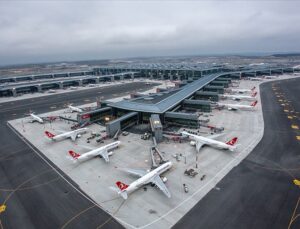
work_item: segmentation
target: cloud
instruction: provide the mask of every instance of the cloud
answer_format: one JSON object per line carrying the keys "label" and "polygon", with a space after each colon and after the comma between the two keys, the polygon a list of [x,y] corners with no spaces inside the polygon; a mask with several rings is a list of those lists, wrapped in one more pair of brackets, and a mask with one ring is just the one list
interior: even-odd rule
{"label": "cloud", "polygon": [[296,1],[181,1],[142,1],[50,1],[11,1],[13,2],[0,2],[0,64],[26,63],[30,62],[113,58],[139,56],[224,53],[243,52],[254,52],[299,51],[300,21],[300,15],[298,11],[300,4]]}

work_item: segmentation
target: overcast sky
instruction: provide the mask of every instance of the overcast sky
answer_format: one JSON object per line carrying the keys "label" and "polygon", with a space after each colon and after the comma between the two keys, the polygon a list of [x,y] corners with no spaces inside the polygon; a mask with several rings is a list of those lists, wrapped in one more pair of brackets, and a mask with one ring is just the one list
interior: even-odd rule
{"label": "overcast sky", "polygon": [[291,52],[300,51],[300,1],[188,1],[126,1],[44,1],[0,1],[0,65],[8,64],[52,61],[98,59],[143,56],[162,56],[194,54],[215,54],[253,52]]}

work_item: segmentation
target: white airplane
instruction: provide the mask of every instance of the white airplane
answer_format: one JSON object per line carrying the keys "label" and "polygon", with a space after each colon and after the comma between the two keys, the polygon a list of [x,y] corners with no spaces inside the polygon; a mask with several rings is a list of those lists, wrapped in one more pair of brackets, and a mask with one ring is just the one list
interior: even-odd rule
{"label": "white airplane", "polygon": [[71,112],[76,112],[80,113],[83,112],[83,109],[70,105],[68,105],[68,109],[69,108]]}
{"label": "white airplane", "polygon": [[57,141],[69,138],[71,138],[72,141],[75,141],[78,136],[79,135],[87,132],[88,130],[88,128],[79,128],[81,129],[77,129],[73,131],[67,132],[60,134],[56,135],[49,132],[50,131],[45,131],[46,136],[53,141]]}
{"label": "white airplane", "polygon": [[132,192],[133,192],[141,187],[150,183],[154,184],[155,185],[170,199],[171,195],[168,189],[165,185],[166,179],[161,179],[160,175],[165,172],[172,167],[172,162],[166,162],[155,169],[149,172],[145,170],[137,169],[124,169],[124,172],[125,171],[136,176],[141,177],[129,185],[128,185],[119,181],[115,182],[118,188],[112,187],[110,188],[113,190],[117,192],[122,198],[126,200],[128,198],[128,194]]}
{"label": "white airplane", "polygon": [[100,148],[92,149],[89,147],[83,146],[92,150],[82,155],[79,154],[71,150],[70,149],[69,154],[75,162],[82,162],[97,156],[99,156],[105,160],[105,162],[109,162],[109,155],[110,157],[113,153],[113,151],[112,150],[118,147],[121,143],[120,141],[116,141],[114,142],[109,144],[101,147]]}
{"label": "white airplane", "polygon": [[262,81],[263,79],[264,78],[256,77],[250,77],[250,79],[249,77],[250,81]]}
{"label": "white airplane", "polygon": [[252,89],[232,89],[230,90],[234,93],[241,93],[239,94],[247,93],[251,93],[256,89],[255,85]]}
{"label": "white airplane", "polygon": [[233,151],[236,149],[235,143],[236,143],[238,139],[239,138],[235,137],[226,143],[219,141],[213,139],[221,135],[214,135],[207,137],[200,136],[188,133],[189,132],[184,131],[182,132],[181,132],[183,136],[187,136],[194,141],[191,141],[191,145],[195,145],[196,147],[197,152],[199,152],[201,148],[205,145],[208,145],[215,148],[220,149],[228,150]]}
{"label": "white airplane", "polygon": [[37,121],[35,122],[44,123],[44,120],[40,117],[32,113],[30,113],[31,119],[32,117],[32,122]]}
{"label": "white airplane", "polygon": [[254,92],[251,96],[241,95],[231,95],[225,94],[221,96],[224,98],[226,98],[238,101],[241,100],[248,100],[252,101],[257,99],[255,98],[257,94],[257,92]]}
{"label": "white airplane", "polygon": [[217,102],[218,106],[225,107],[229,110],[231,111],[244,110],[254,110],[254,108],[256,105],[258,101],[257,100],[255,101],[249,105],[233,104],[228,104],[218,103]]}
{"label": "white airplane", "polygon": [[58,117],[56,116],[40,117],[40,116],[33,114],[35,113],[31,113],[29,114],[31,118],[32,118],[30,122],[32,123],[34,122],[38,122],[42,124],[45,122],[43,121],[53,121]]}
{"label": "white airplane", "polygon": [[266,76],[263,78],[268,79],[277,79],[279,77],[277,76]]}

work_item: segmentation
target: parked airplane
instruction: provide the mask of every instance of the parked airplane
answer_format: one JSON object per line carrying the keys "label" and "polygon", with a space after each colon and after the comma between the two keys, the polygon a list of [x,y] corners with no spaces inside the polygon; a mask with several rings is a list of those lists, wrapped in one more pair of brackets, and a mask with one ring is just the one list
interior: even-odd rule
{"label": "parked airplane", "polygon": [[233,104],[228,104],[218,103],[217,102],[218,106],[225,107],[229,110],[231,111],[244,110],[253,110],[257,103],[257,100],[255,101],[249,105]]}
{"label": "parked airplane", "polygon": [[86,146],[83,147],[88,148],[92,151],[90,151],[82,155],[79,154],[71,150],[70,149],[69,154],[75,162],[80,162],[85,161],[94,157],[99,156],[105,160],[105,162],[109,162],[109,155],[110,157],[113,153],[113,151],[112,150],[116,148],[120,145],[121,142],[120,141],[116,141],[114,142],[96,149],[94,149],[91,148]]}
{"label": "parked airplane", "polygon": [[70,105],[68,105],[68,109],[69,108],[71,112],[76,112],[80,113],[83,112],[83,109]]}
{"label": "parked airplane", "polygon": [[136,169],[124,169],[124,171],[137,176],[140,177],[140,178],[128,185],[119,181],[115,182],[118,188],[112,187],[110,188],[113,190],[117,192],[122,198],[126,200],[128,198],[128,194],[147,184],[151,183],[155,185],[170,199],[171,195],[168,189],[165,185],[164,183],[167,179],[163,180],[160,176],[161,174],[165,172],[172,167],[172,163],[170,162],[166,162],[155,169],[149,172],[144,170]]}
{"label": "parked airplane", "polygon": [[251,93],[256,89],[255,85],[252,89],[232,89],[230,90],[234,93],[241,93],[239,94],[247,93]]}
{"label": "parked airplane", "polygon": [[249,77],[250,81],[262,81],[263,79],[264,78],[256,77]]}
{"label": "parked airplane", "polygon": [[73,131],[67,132],[60,134],[56,135],[49,132],[50,131],[45,131],[46,136],[53,141],[57,141],[69,138],[71,138],[72,141],[75,141],[78,136],[79,135],[87,132],[88,130],[88,128],[80,128],[82,129],[77,129]]}
{"label": "parked airplane", "polygon": [[279,77],[277,76],[266,76],[263,78],[268,79],[277,79]]}
{"label": "parked airplane", "polygon": [[256,98],[255,98],[257,94],[257,92],[254,92],[251,96],[241,95],[231,95],[225,94],[221,96],[224,98],[226,98],[238,101],[241,100],[256,100]]}
{"label": "parked airplane", "polygon": [[37,115],[33,114],[35,113],[31,113],[29,114],[31,118],[32,118],[30,122],[32,123],[34,122],[38,122],[42,124],[45,122],[43,121],[50,121],[48,122],[53,121],[58,118],[56,117],[58,116],[53,116],[41,117]]}
{"label": "parked airplane", "polygon": [[215,148],[220,149],[228,150],[233,151],[236,149],[235,143],[236,143],[238,139],[239,138],[235,137],[226,143],[219,141],[213,139],[217,137],[220,135],[212,135],[208,137],[199,136],[197,135],[191,134],[185,131],[181,132],[183,136],[187,136],[194,141],[191,141],[191,145],[195,145],[196,147],[197,152],[199,152],[201,148],[205,145],[208,145]]}
{"label": "parked airplane", "polygon": [[50,93],[56,93],[56,90],[52,89],[51,89],[47,92]]}

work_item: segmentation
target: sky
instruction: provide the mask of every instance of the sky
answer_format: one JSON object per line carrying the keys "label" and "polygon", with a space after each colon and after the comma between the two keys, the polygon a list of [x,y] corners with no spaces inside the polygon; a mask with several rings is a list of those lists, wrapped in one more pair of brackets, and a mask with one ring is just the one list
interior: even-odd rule
{"label": "sky", "polygon": [[242,0],[238,1],[200,1],[149,1],[138,0],[124,1],[52,1],[30,1],[26,0],[12,1],[6,1],[0,0],[0,65],[27,63],[84,60],[155,56],[190,55],[202,55],[244,53],[300,52],[300,1],[261,1],[257,0],[251,1]]}

